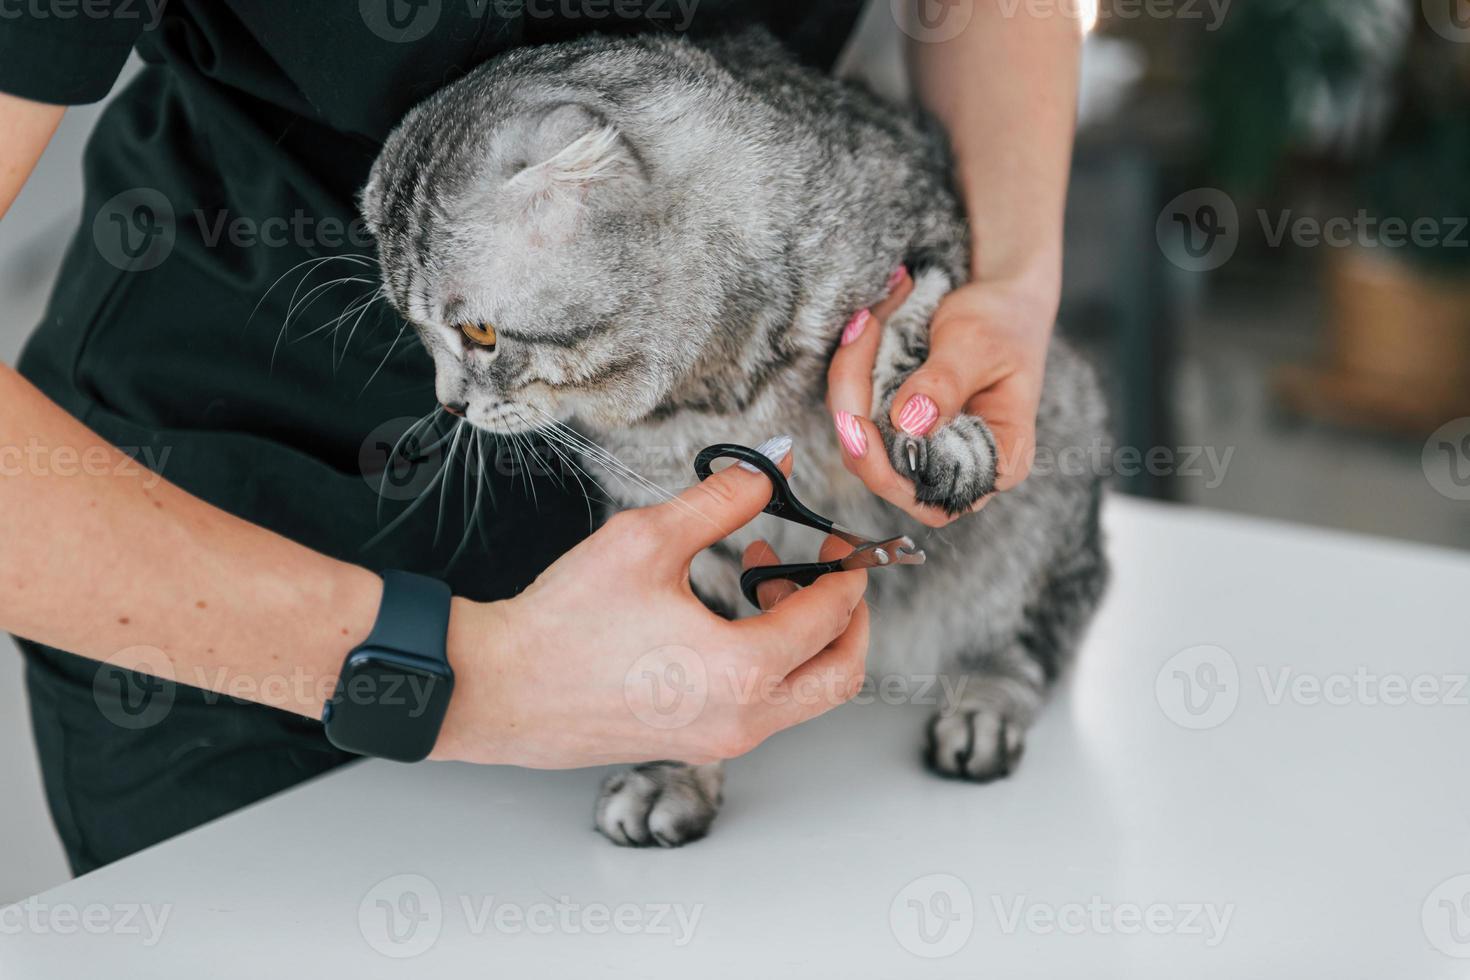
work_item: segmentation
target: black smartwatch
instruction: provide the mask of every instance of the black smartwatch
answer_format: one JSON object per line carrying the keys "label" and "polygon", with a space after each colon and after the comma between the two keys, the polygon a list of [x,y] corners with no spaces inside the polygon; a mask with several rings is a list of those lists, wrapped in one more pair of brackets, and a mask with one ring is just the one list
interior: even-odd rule
{"label": "black smartwatch", "polygon": [[404,762],[417,762],[427,757],[436,742],[453,690],[454,676],[447,658],[446,642],[452,592],[445,583],[427,577],[399,571],[383,571],[384,590],[378,616],[370,636],[346,656],[333,696],[324,706],[322,718],[328,740],[343,751]]}

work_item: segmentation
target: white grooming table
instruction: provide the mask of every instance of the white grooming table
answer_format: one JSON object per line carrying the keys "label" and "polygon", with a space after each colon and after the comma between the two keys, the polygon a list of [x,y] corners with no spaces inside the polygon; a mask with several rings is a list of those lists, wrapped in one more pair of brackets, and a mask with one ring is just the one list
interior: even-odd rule
{"label": "white grooming table", "polygon": [[591,830],[591,808],[602,771],[538,772],[451,765],[361,764],[308,784],[46,893],[0,915],[0,978],[396,977],[722,977],[1271,978],[1470,977],[1470,693],[1466,688],[1470,556],[1114,498],[1106,510],[1116,580],[1075,671],[1030,736],[1025,761],[1011,780],[981,787],[933,778],[918,763],[925,707],[856,704],[773,740],[730,766],[726,804],[709,839],[676,851],[617,849]]}

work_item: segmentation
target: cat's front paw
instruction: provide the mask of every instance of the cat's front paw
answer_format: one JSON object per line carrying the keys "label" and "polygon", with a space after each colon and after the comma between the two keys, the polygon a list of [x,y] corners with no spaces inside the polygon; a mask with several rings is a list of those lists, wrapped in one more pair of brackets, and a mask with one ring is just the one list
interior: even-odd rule
{"label": "cat's front paw", "polygon": [[1044,672],[1020,646],[1005,655],[990,657],[987,666],[951,677],[952,696],[946,699],[947,704],[932,717],[928,727],[925,760],[932,769],[942,775],[984,783],[1011,775],[1019,763],[1025,747],[1025,736],[1042,703],[1046,684]]}
{"label": "cat's front paw", "polygon": [[704,837],[708,832],[720,806],[723,777],[722,764],[697,767],[675,762],[656,762],[609,775],[600,789],[595,811],[595,827],[608,839],[622,846],[644,847],[648,846],[677,847]]}
{"label": "cat's front paw", "polygon": [[971,415],[961,415],[923,436],[912,436],[901,430],[891,429],[885,435],[890,461],[897,472],[913,481],[917,501],[940,508],[952,516],[966,512],[982,497],[994,491],[997,468],[996,444],[990,429],[981,418]]}
{"label": "cat's front paw", "polygon": [[1016,768],[1024,751],[1025,727],[999,711],[983,709],[935,713],[929,724],[925,761],[937,774],[979,782],[987,782],[1009,776]]}

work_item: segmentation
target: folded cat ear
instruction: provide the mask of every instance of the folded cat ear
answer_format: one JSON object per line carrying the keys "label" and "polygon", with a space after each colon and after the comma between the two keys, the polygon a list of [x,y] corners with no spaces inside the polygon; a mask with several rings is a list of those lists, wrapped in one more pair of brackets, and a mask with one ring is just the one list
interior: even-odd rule
{"label": "folded cat ear", "polygon": [[536,141],[542,149],[553,148],[553,152],[541,162],[525,167],[511,178],[510,186],[523,188],[539,194],[564,190],[578,190],[617,179],[631,170],[633,161],[617,129],[578,105],[565,105],[551,111],[539,124]]}

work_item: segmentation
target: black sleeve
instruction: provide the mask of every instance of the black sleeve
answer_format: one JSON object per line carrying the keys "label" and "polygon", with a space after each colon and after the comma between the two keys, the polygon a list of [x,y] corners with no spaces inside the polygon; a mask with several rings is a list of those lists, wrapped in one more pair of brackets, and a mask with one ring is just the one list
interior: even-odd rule
{"label": "black sleeve", "polygon": [[38,102],[67,105],[95,102],[106,96],[117,78],[136,40],[144,31],[158,26],[163,4],[158,0],[43,0],[39,2],[12,2],[0,0],[0,91]]}

